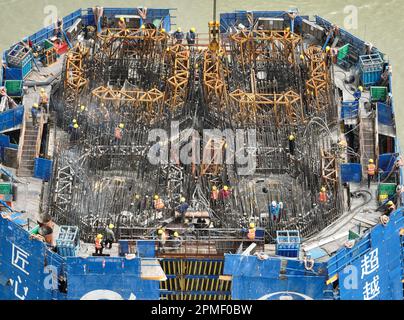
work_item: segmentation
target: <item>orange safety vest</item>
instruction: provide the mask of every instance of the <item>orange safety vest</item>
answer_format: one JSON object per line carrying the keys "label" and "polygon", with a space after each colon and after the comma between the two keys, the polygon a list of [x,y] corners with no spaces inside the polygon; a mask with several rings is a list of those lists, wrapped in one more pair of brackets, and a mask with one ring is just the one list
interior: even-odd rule
{"label": "orange safety vest", "polygon": [[160,199],[156,200],[154,200],[154,205],[155,209],[159,210],[164,209],[165,206],[163,201]]}
{"label": "orange safety vest", "polygon": [[326,192],[320,192],[319,196],[319,200],[322,204],[323,203],[327,202],[328,199],[327,194]]}
{"label": "orange safety vest", "polygon": [[116,128],[115,131],[115,138],[119,140],[123,139],[122,138],[122,130],[120,128]]}
{"label": "orange safety vest", "polygon": [[97,249],[101,249],[102,248],[101,239],[96,238],[95,243],[96,250]]}
{"label": "orange safety vest", "polygon": [[40,97],[40,103],[43,104],[47,104],[48,102],[48,98],[46,94],[47,93],[43,93],[43,95],[41,92]]}
{"label": "orange safety vest", "polygon": [[368,167],[368,175],[373,176],[375,175],[376,170],[376,166],[373,164],[369,164]]}
{"label": "orange safety vest", "polygon": [[219,192],[217,189],[216,191],[212,191],[211,194],[211,199],[214,200],[218,200],[219,196]]}
{"label": "orange safety vest", "polygon": [[255,238],[256,229],[254,228],[250,228],[247,235],[248,239],[252,240],[256,239]]}

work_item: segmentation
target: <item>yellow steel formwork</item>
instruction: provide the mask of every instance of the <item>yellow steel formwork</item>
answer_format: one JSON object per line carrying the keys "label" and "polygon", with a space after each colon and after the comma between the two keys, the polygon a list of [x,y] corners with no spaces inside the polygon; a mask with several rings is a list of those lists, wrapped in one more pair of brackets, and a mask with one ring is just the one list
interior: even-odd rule
{"label": "yellow steel formwork", "polygon": [[162,300],[231,300],[231,281],[220,280],[219,276],[223,274],[223,268],[224,260],[196,259],[165,259],[160,261],[162,267],[167,276],[167,281],[161,282],[160,286],[161,292],[160,296]]}

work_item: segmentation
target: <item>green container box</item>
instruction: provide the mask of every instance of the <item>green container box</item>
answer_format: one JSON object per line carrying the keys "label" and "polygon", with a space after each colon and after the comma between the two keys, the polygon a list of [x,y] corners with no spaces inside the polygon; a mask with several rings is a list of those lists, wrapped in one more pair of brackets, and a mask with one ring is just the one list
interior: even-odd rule
{"label": "green container box", "polygon": [[370,89],[371,95],[371,99],[373,102],[378,101],[384,102],[387,98],[387,88],[385,87],[371,87]]}
{"label": "green container box", "polygon": [[5,83],[5,87],[7,91],[7,94],[12,97],[17,97],[22,96],[23,81],[17,80],[6,80]]}
{"label": "green container box", "polygon": [[12,184],[10,183],[0,183],[0,194],[7,195],[14,193],[12,191]]}

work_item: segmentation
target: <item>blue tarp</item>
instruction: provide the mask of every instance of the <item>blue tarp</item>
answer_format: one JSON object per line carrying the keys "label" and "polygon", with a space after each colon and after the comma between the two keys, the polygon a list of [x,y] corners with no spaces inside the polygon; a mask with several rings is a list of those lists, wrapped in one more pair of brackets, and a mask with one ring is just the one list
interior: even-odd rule
{"label": "blue tarp", "polygon": [[362,179],[362,168],[361,164],[355,163],[347,163],[345,164],[341,164],[340,167],[341,175],[341,179],[342,183],[350,183],[348,182],[360,183]]}
{"label": "blue tarp", "polygon": [[395,154],[383,154],[379,156],[378,166],[379,170],[381,170],[385,172],[391,172],[394,166],[397,159],[397,155]]}

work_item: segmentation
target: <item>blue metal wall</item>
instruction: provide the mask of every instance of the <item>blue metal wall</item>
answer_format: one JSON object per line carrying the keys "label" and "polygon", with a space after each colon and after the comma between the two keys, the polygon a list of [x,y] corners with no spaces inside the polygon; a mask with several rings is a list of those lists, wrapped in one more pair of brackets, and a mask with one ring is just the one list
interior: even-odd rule
{"label": "blue metal wall", "polygon": [[364,237],[351,249],[344,248],[338,251],[336,255],[331,258],[328,263],[328,267],[330,278],[335,277],[339,278],[340,299],[347,300],[403,300],[403,284],[401,283],[402,271],[402,266],[400,229],[404,228],[404,209],[400,209],[393,214],[389,223],[385,226],[379,224]]}
{"label": "blue metal wall", "polygon": [[327,273],[326,264],[316,264],[311,272],[306,270],[302,261],[292,260],[277,258],[270,258],[266,260],[260,260],[254,256],[230,255],[225,255],[224,275],[232,275],[232,300],[249,300],[253,299],[270,300],[277,300],[286,295],[295,299],[302,299],[307,300],[314,299],[319,300],[332,298],[330,287],[326,286]]}
{"label": "blue metal wall", "polygon": [[93,300],[159,300],[159,281],[154,281],[140,280],[141,272],[140,259],[128,260],[124,258],[110,258],[95,257],[86,259],[80,258],[67,258],[68,296],[66,297],[70,300],[88,299]]}
{"label": "blue metal wall", "polygon": [[29,234],[23,229],[11,222],[0,217],[0,299],[7,300],[40,300],[63,299],[63,295],[59,294],[59,291],[52,289],[52,286],[47,286],[50,282],[50,277],[45,268],[46,265],[53,265],[56,269],[60,269],[63,260],[58,258],[58,256],[47,250],[44,244],[39,241],[29,239]]}

